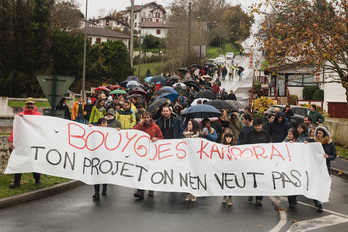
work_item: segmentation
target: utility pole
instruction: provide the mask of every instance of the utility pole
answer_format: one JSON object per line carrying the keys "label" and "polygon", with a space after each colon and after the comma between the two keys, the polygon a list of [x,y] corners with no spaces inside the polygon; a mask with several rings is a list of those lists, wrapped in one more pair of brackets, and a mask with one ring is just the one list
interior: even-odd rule
{"label": "utility pole", "polygon": [[134,43],[134,0],[131,0],[131,12],[130,29],[131,30],[130,37],[130,59],[131,67],[133,67],[133,53],[134,47],[133,49]]}
{"label": "utility pole", "polygon": [[83,66],[82,83],[82,96],[85,102],[86,100],[85,82],[86,66],[86,49],[87,31],[87,14],[88,0],[86,0],[86,4],[85,19],[84,37],[84,45],[83,62]]}
{"label": "utility pole", "polygon": [[138,77],[140,81],[140,74],[141,58],[141,46],[142,40],[141,40],[142,38],[141,29],[143,25],[141,25],[139,36],[139,53],[138,68]]}

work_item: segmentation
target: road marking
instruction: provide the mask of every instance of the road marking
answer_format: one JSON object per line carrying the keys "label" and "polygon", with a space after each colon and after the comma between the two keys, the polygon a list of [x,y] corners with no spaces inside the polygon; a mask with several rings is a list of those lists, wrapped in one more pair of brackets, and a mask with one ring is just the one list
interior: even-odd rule
{"label": "road marking", "polygon": [[327,215],[329,216],[324,216],[322,217],[309,220],[303,221],[297,223],[293,223],[289,230],[286,232],[300,232],[309,231],[322,228],[339,224],[348,222],[348,218],[338,216],[334,215]]}
{"label": "road marking", "polygon": [[[281,231],[281,230],[286,224],[287,220],[287,216],[285,211],[283,210],[278,210],[280,218],[280,219],[278,223],[270,232],[276,232]],[[268,197],[271,199],[273,203],[278,209],[282,208],[282,207],[279,200],[272,196]]]}

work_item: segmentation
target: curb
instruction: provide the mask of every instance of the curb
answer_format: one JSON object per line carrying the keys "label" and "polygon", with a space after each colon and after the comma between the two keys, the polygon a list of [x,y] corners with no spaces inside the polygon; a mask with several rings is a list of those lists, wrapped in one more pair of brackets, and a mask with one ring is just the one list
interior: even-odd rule
{"label": "curb", "polygon": [[1,199],[0,200],[0,209],[20,204],[25,203],[36,200],[51,196],[70,190],[78,187],[84,185],[84,183],[80,181],[74,180],[67,182],[58,184],[47,188],[41,189],[18,195]]}
{"label": "curb", "polygon": [[341,177],[347,179],[348,179],[348,172],[344,171],[343,170],[332,167],[331,168],[331,173],[332,171],[337,173],[342,172],[342,175],[338,177]]}

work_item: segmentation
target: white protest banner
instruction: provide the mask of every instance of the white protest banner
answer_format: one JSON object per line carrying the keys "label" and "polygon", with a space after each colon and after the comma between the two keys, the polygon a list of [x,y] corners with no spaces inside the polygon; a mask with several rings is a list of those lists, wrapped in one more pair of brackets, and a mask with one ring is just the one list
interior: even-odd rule
{"label": "white protest banner", "polygon": [[118,131],[112,128],[89,126],[58,118],[43,116],[16,116],[14,124],[14,142],[15,148],[12,153],[5,173],[11,173],[36,172],[73,179],[80,180],[88,184],[109,183],[134,188],[173,192],[188,192],[198,196],[221,196],[225,195],[246,196],[257,195],[262,196],[301,195],[324,202],[328,201],[331,183],[331,179],[327,171],[323,149],[320,143],[277,143],[236,146],[229,147],[198,138],[192,139],[159,140],[154,143],[150,141],[148,134],[137,130],[126,130]]}

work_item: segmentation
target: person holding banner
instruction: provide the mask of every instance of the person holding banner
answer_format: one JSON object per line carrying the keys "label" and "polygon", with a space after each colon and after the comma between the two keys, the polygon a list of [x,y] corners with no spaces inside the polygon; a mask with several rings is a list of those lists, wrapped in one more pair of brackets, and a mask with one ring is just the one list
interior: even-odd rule
{"label": "person holding banner", "polygon": [[[37,111],[37,109],[35,105],[35,100],[32,98],[30,97],[26,99],[26,101],[24,111],[23,111],[18,114],[19,116],[28,115],[41,115],[41,113]],[[22,173],[17,173],[15,174],[14,175],[14,182],[11,186],[10,184],[10,188],[15,188],[20,187],[20,183],[22,175]],[[13,130],[8,140],[10,142],[9,147],[10,149],[10,153],[15,147],[14,148],[13,134]],[[35,184],[38,185],[40,184],[40,177],[41,177],[40,173],[35,173],[34,171],[33,176],[35,180]]]}
{"label": "person holding banner", "polygon": [[210,141],[215,142],[218,138],[218,136],[215,130],[211,125],[210,120],[208,118],[204,118],[202,121],[202,128],[203,126],[202,134],[203,138],[204,138]]}
{"label": "person holding banner", "polygon": [[179,118],[172,114],[172,110],[169,108],[170,107],[166,105],[162,107],[162,115],[156,122],[156,123],[161,130],[163,135],[164,139],[179,139],[183,138],[183,131],[182,124]]}
{"label": "person holding banner", "polygon": [[[154,122],[151,116],[151,112],[145,112],[140,116],[140,120],[138,124],[131,129],[134,129],[139,130],[149,134],[151,142],[155,142],[159,139],[163,139],[163,136],[161,130]],[[144,190],[139,189],[138,188],[136,193],[134,193],[134,197],[139,198],[137,199],[143,200],[144,198]],[[149,198],[154,196],[154,191],[149,190],[148,193]]]}
{"label": "person holding banner", "polygon": [[[194,119],[190,119],[188,122],[187,128],[183,133],[184,137],[187,138],[198,138],[200,135],[200,127],[199,123],[195,120]],[[196,201],[196,197],[194,195],[190,194],[188,194],[185,200],[187,202],[191,201],[194,202]]]}
{"label": "person holding banner", "polygon": [[[246,134],[243,144],[248,144],[267,143],[271,143],[272,141],[271,136],[266,131],[262,130],[262,119],[260,118],[255,118],[253,121],[253,130]],[[263,196],[256,196],[256,206],[262,206],[262,202]],[[253,197],[249,195],[248,200],[250,203],[253,199]]]}
{"label": "person holding banner", "polygon": [[[92,198],[94,199],[92,200],[99,200],[100,198],[100,184],[95,184],[94,187],[95,193]],[[97,126],[106,127],[108,127],[107,120],[104,118],[99,118],[97,124]],[[103,184],[102,193],[103,196],[106,196],[107,194],[107,184]]]}
{"label": "person holding banner", "polygon": [[[222,144],[227,145],[228,147],[236,145],[236,139],[233,134],[232,132],[228,132],[224,134],[222,140]],[[228,206],[232,206],[232,196],[224,196],[222,202],[222,204],[226,204],[226,202]]]}

